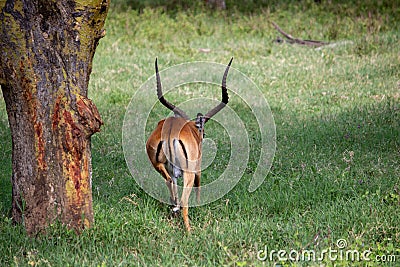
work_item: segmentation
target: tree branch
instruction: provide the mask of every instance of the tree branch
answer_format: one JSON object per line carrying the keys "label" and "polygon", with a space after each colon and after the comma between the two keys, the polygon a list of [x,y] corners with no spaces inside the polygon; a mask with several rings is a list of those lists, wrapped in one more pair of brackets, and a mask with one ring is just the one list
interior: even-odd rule
{"label": "tree branch", "polygon": [[308,40],[304,40],[296,38],[285,32],[278,26],[275,22],[271,21],[272,24],[278,32],[279,32],[285,37],[287,42],[293,44],[305,45],[307,46],[318,47],[330,44],[329,42],[322,41]]}

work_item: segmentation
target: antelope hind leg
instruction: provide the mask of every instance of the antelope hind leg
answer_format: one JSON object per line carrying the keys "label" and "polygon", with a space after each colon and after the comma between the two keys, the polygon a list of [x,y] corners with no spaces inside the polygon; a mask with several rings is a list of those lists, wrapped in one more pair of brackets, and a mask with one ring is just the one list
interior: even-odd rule
{"label": "antelope hind leg", "polygon": [[174,181],[169,174],[166,169],[164,164],[163,163],[159,163],[156,167],[157,171],[164,177],[165,181],[166,184],[170,192],[170,196],[171,204],[175,206],[179,206],[178,199],[178,195],[176,181]]}
{"label": "antelope hind leg", "polygon": [[184,177],[184,186],[183,190],[181,204],[182,202],[182,214],[185,226],[188,232],[191,230],[191,229],[188,216],[188,206],[189,198],[194,182],[195,178],[195,174],[191,172],[184,172],[183,179]]}
{"label": "antelope hind leg", "polygon": [[200,204],[200,194],[201,190],[200,185],[201,172],[200,171],[195,174],[194,182],[194,186],[196,191],[196,198],[197,204]]}

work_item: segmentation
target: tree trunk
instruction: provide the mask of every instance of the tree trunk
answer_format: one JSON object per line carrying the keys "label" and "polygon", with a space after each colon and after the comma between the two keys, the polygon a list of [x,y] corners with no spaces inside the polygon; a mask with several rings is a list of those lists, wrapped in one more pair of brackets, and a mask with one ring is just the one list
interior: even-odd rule
{"label": "tree trunk", "polygon": [[12,217],[15,222],[23,224],[30,235],[44,230],[51,223],[59,221],[71,228],[79,230],[90,226],[93,222],[91,182],[91,161],[90,136],[99,130],[102,122],[97,109],[87,95],[88,82],[92,67],[92,61],[98,41],[106,33],[103,28],[110,0],[77,1],[39,0],[26,1],[8,0],[0,2],[0,82],[7,109],[12,138]]}
{"label": "tree trunk", "polygon": [[213,8],[215,8],[221,10],[225,10],[226,8],[225,0],[205,0],[206,3]]}

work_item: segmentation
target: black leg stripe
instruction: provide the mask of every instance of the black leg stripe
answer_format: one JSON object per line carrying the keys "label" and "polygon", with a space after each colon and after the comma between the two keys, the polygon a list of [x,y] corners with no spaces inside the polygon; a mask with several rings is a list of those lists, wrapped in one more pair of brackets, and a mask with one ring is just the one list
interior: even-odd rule
{"label": "black leg stripe", "polygon": [[156,159],[159,163],[160,162],[159,159],[159,155],[162,148],[163,142],[164,141],[160,141],[157,147],[156,155]]}
{"label": "black leg stripe", "polygon": [[188,157],[187,152],[183,143],[180,139],[179,142],[182,148],[184,155],[186,159],[186,164],[188,168]]}

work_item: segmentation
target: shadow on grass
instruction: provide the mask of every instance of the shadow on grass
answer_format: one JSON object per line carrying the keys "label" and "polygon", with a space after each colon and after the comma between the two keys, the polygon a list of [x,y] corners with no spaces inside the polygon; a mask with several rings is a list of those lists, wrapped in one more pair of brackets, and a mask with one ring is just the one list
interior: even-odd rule
{"label": "shadow on grass", "polygon": [[[0,204],[0,214],[8,214],[11,207],[11,177],[12,169],[11,160],[12,148],[11,135],[9,127],[7,115],[5,110],[4,101],[0,98],[1,103],[0,104],[0,165]],[[1,93],[0,96],[2,98]]]}
{"label": "shadow on grass", "polygon": [[[243,1],[225,0],[227,11],[233,11],[247,14],[258,13],[262,10],[267,10],[273,12],[282,10],[282,13],[289,11],[301,12],[307,10],[319,8],[325,12],[331,13],[337,16],[344,16],[351,15],[355,16],[366,15],[376,12],[396,16],[397,6],[395,3],[382,3],[378,4],[374,1],[370,0],[366,1],[359,0],[353,1],[344,1],[346,0],[335,1],[333,4],[329,1],[301,1],[279,0],[249,0]],[[177,0],[170,1],[156,0],[115,0],[111,2],[111,10],[118,12],[125,11],[131,9],[141,12],[147,8],[156,8],[161,9],[173,15],[180,11],[185,10],[195,11],[198,10],[204,11],[205,9],[219,11],[205,1]]]}
{"label": "shadow on grass", "polygon": [[[400,147],[400,107],[396,101],[385,101],[378,104],[360,107],[337,114],[327,115],[305,119],[298,119],[298,115],[281,112],[274,113],[277,127],[277,150],[271,171],[261,187],[253,193],[247,193],[247,186],[252,174],[247,175],[230,194],[227,198],[234,203],[241,203],[242,208],[248,206],[246,210],[250,211],[261,208],[272,217],[282,213],[290,216],[295,212],[301,213],[308,209],[316,208],[322,205],[358,198],[370,192],[380,191],[383,196],[395,193],[400,194],[400,171],[399,167]],[[243,200],[246,194],[249,200]]]}

